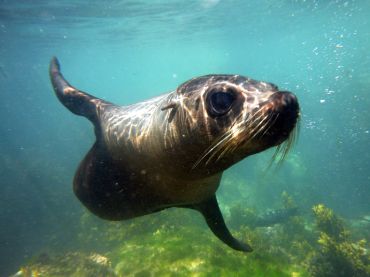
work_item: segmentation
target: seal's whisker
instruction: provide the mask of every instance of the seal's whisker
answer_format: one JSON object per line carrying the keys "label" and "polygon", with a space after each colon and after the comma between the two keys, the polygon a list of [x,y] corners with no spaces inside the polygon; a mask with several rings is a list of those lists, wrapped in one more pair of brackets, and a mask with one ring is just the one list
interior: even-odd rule
{"label": "seal's whisker", "polygon": [[[258,118],[262,117],[262,114],[257,117],[255,116],[262,110],[260,109],[252,116],[248,118],[244,123],[241,119],[239,123],[234,126],[231,130],[233,134],[233,136],[229,137],[229,140],[224,142],[224,145],[222,145],[220,151],[222,150],[222,151],[216,161],[217,161],[222,158],[225,154],[229,152],[233,152],[242,142],[242,140],[238,139],[239,140],[233,140],[236,142],[232,143],[233,138],[234,139],[235,139],[235,134],[241,134],[243,133],[243,129],[241,129],[241,127],[247,125],[245,124],[250,124],[250,120],[254,122],[259,119]],[[225,146],[227,147],[222,147]],[[221,149],[224,148],[223,150]]]}
{"label": "seal's whisker", "polygon": [[291,143],[291,138],[289,137],[285,142],[281,144],[277,152],[276,153],[275,159],[278,161],[276,162],[278,167],[281,166],[286,157],[288,153],[291,148],[292,144]]}
{"label": "seal's whisker", "polygon": [[274,120],[274,116],[270,115],[267,122],[264,125],[261,129],[261,132],[263,129],[263,134],[262,132],[261,137],[264,137],[267,132],[273,125],[276,120],[275,118]]}
{"label": "seal's whisker", "polygon": [[[268,132],[275,123],[279,116],[279,113],[277,113],[275,117],[272,121],[271,123],[270,121],[268,128],[265,128],[267,129],[263,132],[262,137]],[[273,117],[272,115],[271,120]]]}
{"label": "seal's whisker", "polygon": [[[232,137],[232,133],[230,133],[230,135],[226,137],[222,140],[212,149],[211,150],[208,154],[210,154],[210,155],[205,164],[207,165],[212,159],[219,151],[221,148],[222,150],[222,145],[224,145],[224,142],[231,137]],[[211,155],[212,150],[213,152]]]}
{"label": "seal's whisker", "polygon": [[300,124],[299,117],[295,127],[290,134],[286,141],[281,144],[277,146],[275,151],[268,166],[269,169],[275,161],[276,165],[277,163],[277,167],[280,167],[295,143],[298,135],[299,134]]}
{"label": "seal's whisker", "polygon": [[196,168],[207,156],[208,155],[224,141],[227,137],[232,135],[232,133],[228,132],[226,133],[219,138],[221,139],[218,140],[208,148],[207,149],[198,159],[194,164],[192,167],[192,169]]}
{"label": "seal's whisker", "polygon": [[209,147],[204,152],[193,165],[192,169],[196,168],[208,155],[210,155],[205,164],[208,164],[217,153],[218,152],[222,150],[223,146],[228,144],[228,141],[231,141],[237,132],[239,132],[240,126],[244,125],[246,123],[242,120],[243,116],[244,115],[239,115],[234,121],[234,123],[229,130],[222,135]]}
{"label": "seal's whisker", "polygon": [[288,138],[284,143],[282,153],[280,158],[279,163],[282,163],[285,159],[291,149],[295,143],[298,135],[299,127],[300,125],[298,120],[298,123],[291,133],[290,134]]}
{"label": "seal's whisker", "polygon": [[[236,143],[231,143],[232,138],[234,137],[230,137],[228,141],[224,142],[225,147],[224,147],[223,151],[222,148],[223,144],[220,149],[220,152],[222,149],[222,151],[216,160],[217,161],[221,159],[226,153],[231,152],[238,148],[241,144],[246,143],[247,143],[259,134],[268,125],[271,120],[272,116],[270,115],[266,115],[254,129],[245,136],[248,136],[255,131],[255,134],[251,137],[245,142],[242,141],[244,140],[236,140]],[[237,125],[239,125],[237,131],[242,132],[242,130],[240,130],[240,124]],[[263,116],[259,116],[260,119]]]}
{"label": "seal's whisker", "polygon": [[[261,119],[260,123],[259,123],[253,128],[252,128],[248,134],[248,139],[246,143],[250,142],[251,140],[257,136],[260,131],[260,129],[258,128],[260,128],[262,124],[264,124],[267,119],[268,119],[269,115],[267,115],[262,119]],[[249,135],[254,134],[251,136]]]}
{"label": "seal's whisker", "polygon": [[250,136],[250,135],[255,133],[261,125],[262,123],[263,125],[265,118],[266,120],[266,114],[265,116],[262,112],[260,116],[259,114],[259,116],[254,118],[252,123],[251,121],[250,125],[252,126],[257,122],[259,121],[259,123],[248,131],[248,136]]}
{"label": "seal's whisker", "polygon": [[250,140],[258,136],[264,129],[271,119],[271,115],[268,115],[264,117],[261,121],[256,127],[257,127],[255,132],[253,136],[250,139]]}
{"label": "seal's whisker", "polygon": [[[248,130],[248,131],[244,136],[244,137],[248,137],[256,131],[259,127],[264,122],[266,118],[266,116],[262,113],[262,109],[259,109],[258,111],[254,113],[251,117],[249,117],[247,121],[243,123],[244,122],[241,122],[235,126],[238,128],[234,131],[234,133],[238,132],[239,133],[245,133],[245,130],[241,129],[240,127],[247,125],[246,124],[250,125],[254,125],[256,122],[261,121],[253,128]],[[238,140],[242,143],[243,140]],[[240,143],[235,144],[238,145],[240,145]],[[263,118],[264,116],[265,116],[265,118]]]}
{"label": "seal's whisker", "polygon": [[[222,151],[215,161],[217,161],[222,157],[223,153],[226,153],[228,148],[230,148],[231,145],[232,147],[232,140],[234,140],[236,136],[237,133],[240,133],[240,127],[246,123],[243,124],[243,122],[239,122],[239,123],[233,125],[233,127],[229,130],[227,132],[228,136],[221,140],[217,148],[214,149],[214,151],[207,160],[206,164],[207,164],[211,161],[213,157],[215,157],[218,152]],[[240,117],[235,121],[236,122],[238,121]]]}
{"label": "seal's whisker", "polygon": [[292,135],[294,140],[293,143],[294,144],[298,139],[300,133],[301,125],[301,119],[300,115],[297,119],[296,125],[292,132],[291,131],[291,135]]}
{"label": "seal's whisker", "polygon": [[[265,122],[255,134],[252,138],[256,137],[260,135],[260,137],[263,137],[266,133],[273,125],[275,122],[277,117],[274,119],[273,120],[274,116],[272,115],[268,115],[267,121],[266,119]],[[261,135],[262,130],[263,132]]]}
{"label": "seal's whisker", "polygon": [[292,132],[290,134],[288,138],[284,144],[285,144],[284,147],[285,147],[284,151],[282,155],[281,161],[283,161],[295,143],[297,139],[297,137],[299,133],[300,126],[300,122],[299,117],[296,124],[296,125]]}
{"label": "seal's whisker", "polygon": [[248,125],[252,125],[256,123],[254,122],[257,122],[260,118],[264,116],[263,112],[262,114],[262,110],[261,108],[255,112],[248,120],[247,123]]}
{"label": "seal's whisker", "polygon": [[223,151],[221,147],[220,150],[222,150],[222,151],[218,157],[217,157],[216,161],[220,160],[225,154],[229,152],[230,149],[235,149],[235,147],[232,147],[238,143],[232,143],[232,141],[233,137],[230,137],[232,138],[228,138],[230,139],[224,143],[224,144],[222,145],[226,147],[223,147]]}

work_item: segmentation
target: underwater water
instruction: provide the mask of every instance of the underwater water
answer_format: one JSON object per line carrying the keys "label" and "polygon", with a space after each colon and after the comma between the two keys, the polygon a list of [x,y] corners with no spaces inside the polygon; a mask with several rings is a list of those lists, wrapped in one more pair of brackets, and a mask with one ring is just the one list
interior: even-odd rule
{"label": "underwater water", "polygon": [[[56,1],[0,0],[0,276],[156,276],[370,276],[370,1],[364,0],[311,0],[226,0]],[[227,224],[235,236],[250,243],[255,250],[251,253],[240,253],[229,248],[215,237],[195,210],[173,209],[123,222],[111,222],[100,219],[89,213],[72,193],[72,180],[78,164],[95,140],[92,126],[86,119],[73,114],[61,105],[53,92],[48,73],[48,64],[54,54],[60,59],[64,76],[76,87],[114,103],[128,105],[173,90],[188,79],[207,74],[239,74],[277,84],[280,89],[294,92],[298,97],[301,109],[299,135],[296,143],[280,166],[269,166],[274,149],[246,158],[225,172],[217,196]]]}

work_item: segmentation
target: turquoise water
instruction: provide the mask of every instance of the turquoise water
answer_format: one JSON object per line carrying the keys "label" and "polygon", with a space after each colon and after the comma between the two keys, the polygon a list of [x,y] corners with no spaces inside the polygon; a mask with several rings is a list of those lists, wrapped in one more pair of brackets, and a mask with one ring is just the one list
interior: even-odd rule
{"label": "turquoise water", "polygon": [[[31,1],[12,1],[0,0],[0,7],[0,212],[0,277],[17,272],[19,268],[41,252],[64,253],[81,250],[81,218],[87,214],[73,194],[71,187],[72,179],[78,163],[94,141],[94,134],[89,122],[70,113],[58,101],[52,91],[47,70],[50,58],[54,55],[58,56],[65,76],[74,86],[102,98],[118,104],[127,105],[170,91],[190,78],[206,74],[239,74],[275,83],[282,89],[294,92],[299,100],[302,114],[298,141],[281,167],[267,168],[274,151],[267,151],[242,161],[226,172],[218,196],[225,215],[235,203],[254,208],[259,212],[280,208],[282,192],[287,192],[299,206],[302,217],[308,220],[311,216],[311,207],[319,203],[325,204],[349,223],[370,215],[370,1],[349,1],[271,1],[200,0],[196,1]],[[98,236],[83,246],[85,250],[108,253],[109,249],[101,250]],[[206,251],[216,251],[221,243],[215,240]],[[370,234],[354,228],[353,233],[360,232],[365,239],[370,240]],[[192,242],[184,236],[181,241],[185,244]],[[141,256],[143,263],[154,262]],[[190,250],[180,258],[192,256]],[[191,231],[192,221],[185,223]],[[151,232],[142,230],[149,239]],[[91,224],[105,225],[105,221]]]}

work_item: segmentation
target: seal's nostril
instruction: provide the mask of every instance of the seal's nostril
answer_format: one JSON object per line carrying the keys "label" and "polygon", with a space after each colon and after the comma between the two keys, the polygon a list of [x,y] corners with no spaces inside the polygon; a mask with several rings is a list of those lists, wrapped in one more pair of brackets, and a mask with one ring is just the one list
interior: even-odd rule
{"label": "seal's nostril", "polygon": [[278,92],[285,101],[289,101],[290,103],[290,101],[297,102],[297,100],[296,96],[292,93],[288,91],[280,91]]}
{"label": "seal's nostril", "polygon": [[275,101],[276,104],[281,104],[274,107],[278,110],[288,108],[292,110],[298,110],[299,108],[297,97],[292,93],[288,91],[279,91],[271,96],[270,100]]}

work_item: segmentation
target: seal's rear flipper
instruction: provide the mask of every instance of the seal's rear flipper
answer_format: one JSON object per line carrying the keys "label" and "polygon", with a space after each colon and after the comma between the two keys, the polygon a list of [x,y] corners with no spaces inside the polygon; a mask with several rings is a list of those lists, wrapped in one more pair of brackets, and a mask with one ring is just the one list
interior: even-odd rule
{"label": "seal's rear flipper", "polygon": [[112,104],[101,99],[95,97],[87,93],[81,91],[75,88],[68,83],[64,78],[60,71],[60,66],[58,61],[56,57],[53,57],[50,63],[49,72],[51,81],[55,92],[60,102],[72,112],[78,115],[84,116],[86,117],[95,124],[97,122],[99,110],[103,109],[107,105],[112,105]]}
{"label": "seal's rear flipper", "polygon": [[198,204],[191,207],[201,212],[205,219],[209,227],[216,236],[226,244],[232,248],[236,250],[246,252],[250,252],[254,250],[247,244],[237,240],[232,236],[227,227],[225,223],[222,215],[220,210],[215,195],[206,201]]}

